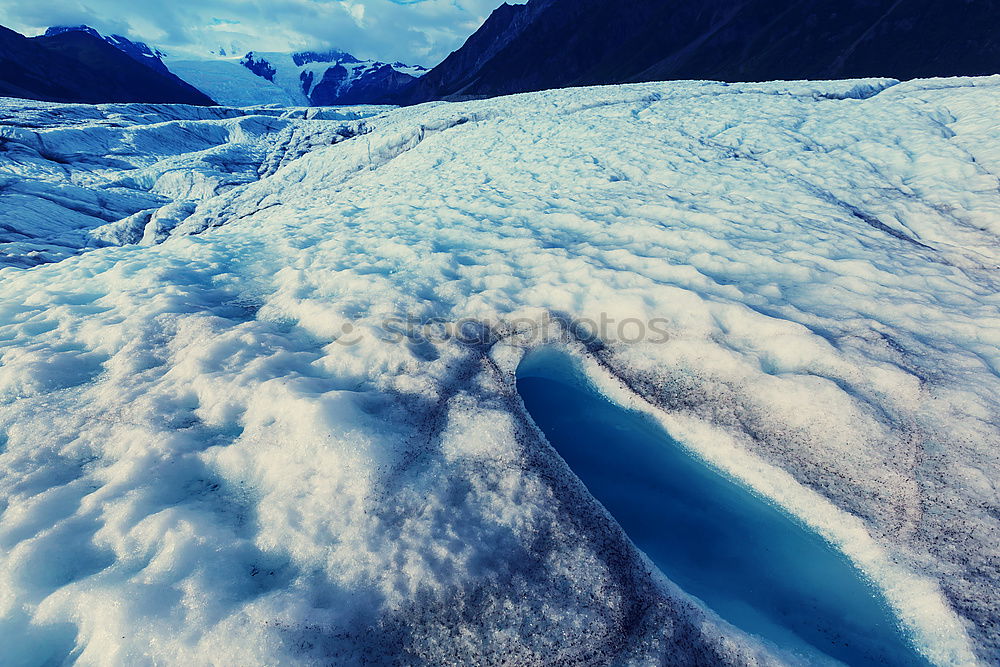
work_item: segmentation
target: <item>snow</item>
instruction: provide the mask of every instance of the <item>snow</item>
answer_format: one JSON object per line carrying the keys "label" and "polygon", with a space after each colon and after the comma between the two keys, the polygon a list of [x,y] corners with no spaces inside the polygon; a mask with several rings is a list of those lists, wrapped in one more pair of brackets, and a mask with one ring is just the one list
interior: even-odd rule
{"label": "snow", "polygon": [[[121,105],[90,107],[3,100],[0,202],[7,268],[0,270],[0,631],[8,663],[179,664],[569,662],[770,664],[795,659],[728,626],[653,570],[532,427],[514,391],[514,369],[524,350],[547,341],[570,348],[607,395],[661,419],[692,451],[786,508],[844,550],[885,592],[924,653],[938,664],[995,664],[1000,655],[997,600],[1000,341],[998,265],[1000,139],[996,130],[1000,77],[909,82],[665,83],[573,89],[400,109],[207,109]],[[670,339],[629,336],[619,323],[657,321]],[[584,337],[586,322],[613,319],[600,340]],[[404,320],[439,324],[399,335]]]}
{"label": "snow", "polygon": [[[275,52],[252,52],[246,57],[251,57],[258,62],[265,62],[274,69],[273,84],[285,91],[293,99],[295,104],[304,106],[309,105],[313,89],[322,81],[327,71],[339,65],[346,70],[347,75],[338,87],[338,95],[349,89],[353,82],[384,66],[383,62],[368,60],[357,60],[349,54],[335,51],[328,54],[320,54],[319,59],[297,64],[295,54]],[[397,62],[390,66],[397,71],[417,78],[429,71],[419,66],[408,66]]]}
{"label": "snow", "polygon": [[[386,64],[378,61],[357,61],[349,54],[334,51],[329,54],[317,54],[317,59],[298,65],[295,59],[298,54],[274,52],[251,52],[247,55],[258,61],[265,61],[275,72],[272,81],[257,75],[241,63],[242,57],[194,57],[190,54],[179,53],[170,55],[161,54],[164,62],[171,72],[203,92],[221,105],[238,107],[271,105],[303,107],[311,105],[310,96],[313,88],[322,81],[327,70],[339,64],[347,70],[347,76],[339,87],[341,92],[347,90],[353,82]],[[394,63],[390,66],[398,72],[417,78],[428,72],[427,68]],[[311,75],[307,86],[302,77],[307,74]]]}
{"label": "snow", "polygon": [[419,65],[407,65],[399,62],[391,64],[395,70],[416,78],[418,78],[431,71],[427,68]]}
{"label": "snow", "polygon": [[266,61],[275,71],[273,78],[274,84],[295,100],[295,104],[301,106],[309,106],[308,92],[304,91],[301,75],[306,72],[312,72],[314,77],[314,83],[318,83],[322,78],[327,68],[331,67],[333,63],[313,62],[307,63],[301,66],[296,65],[291,53],[267,52],[254,52],[250,53],[256,61]]}
{"label": "snow", "polygon": [[351,122],[380,112],[378,107],[294,109],[264,108],[227,109],[181,106],[160,107],[128,105],[70,105],[0,100],[0,145],[3,149],[0,165],[0,265],[32,266],[103,245],[162,239],[161,228],[167,230],[196,210],[199,203],[260,178],[263,172],[300,155],[321,142],[341,141],[350,131]]}
{"label": "snow", "polygon": [[197,59],[166,58],[165,63],[170,71],[222,105],[239,107],[272,104],[282,106],[308,106],[308,100],[303,101],[301,94],[295,96],[282,88],[254,74],[242,65],[239,58]]}

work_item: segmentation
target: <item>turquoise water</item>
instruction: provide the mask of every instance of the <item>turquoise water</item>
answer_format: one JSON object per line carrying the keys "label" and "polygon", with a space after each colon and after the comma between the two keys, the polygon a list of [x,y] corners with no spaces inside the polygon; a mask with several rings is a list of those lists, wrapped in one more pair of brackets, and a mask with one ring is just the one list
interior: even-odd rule
{"label": "turquoise water", "polygon": [[802,524],[693,456],[650,418],[612,403],[583,380],[570,356],[548,349],[529,354],[517,371],[517,389],[531,417],[588,490],[612,514],[631,539],[667,577],[733,625],[797,653],[814,665],[838,661],[851,665],[927,665],[906,640],[884,598],[840,552]]}

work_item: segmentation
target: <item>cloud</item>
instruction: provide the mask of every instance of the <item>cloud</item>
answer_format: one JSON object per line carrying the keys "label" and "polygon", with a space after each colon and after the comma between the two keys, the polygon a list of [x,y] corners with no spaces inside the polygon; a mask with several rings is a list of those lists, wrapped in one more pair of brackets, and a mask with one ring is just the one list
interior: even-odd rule
{"label": "cloud", "polygon": [[227,52],[312,50],[339,47],[360,57],[434,65],[463,43],[502,0],[163,0],[137,2],[133,0],[3,0],[3,25],[27,34],[38,34],[51,25],[88,24],[105,33],[118,33],[147,42],[168,52],[204,53],[224,47]]}

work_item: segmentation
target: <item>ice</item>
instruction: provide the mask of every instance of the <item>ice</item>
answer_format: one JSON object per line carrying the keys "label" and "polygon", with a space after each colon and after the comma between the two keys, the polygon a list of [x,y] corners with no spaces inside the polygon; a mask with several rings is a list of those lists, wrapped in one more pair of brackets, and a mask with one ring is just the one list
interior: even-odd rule
{"label": "ice", "polygon": [[308,100],[303,100],[302,95],[293,95],[281,87],[255,74],[241,64],[239,58],[218,58],[188,59],[181,57],[167,57],[165,61],[171,72],[208,95],[219,104],[236,107],[269,104],[292,106],[308,106]]}
{"label": "ice", "polygon": [[0,185],[0,265],[28,266],[57,260],[101,245],[161,241],[171,229],[196,211],[199,203],[257,179],[275,166],[293,160],[316,145],[343,140],[351,121],[378,113],[379,107],[297,109],[259,108],[144,107],[137,105],[56,105],[35,102],[29,107],[11,107],[12,101],[0,106]]}
{"label": "ice", "polygon": [[[656,572],[542,439],[516,396],[513,373],[524,350],[542,342],[543,330],[579,357],[602,390],[655,416],[692,451],[781,505],[843,550],[884,592],[927,656],[937,664],[992,664],[1000,657],[997,494],[1000,321],[997,293],[1000,148],[995,123],[1000,77],[906,82],[664,83],[572,89],[401,109],[206,109],[128,105],[90,107],[5,100],[0,107],[0,220],[8,266],[0,272],[0,635],[12,665],[78,660],[81,664],[476,663],[773,664],[789,657],[727,625]],[[617,325],[629,318],[659,326],[669,338],[634,337]],[[584,325],[614,319],[597,340]],[[438,335],[454,322],[475,335]],[[433,336],[411,323],[436,323]]]}
{"label": "ice", "polygon": [[732,623],[799,654],[811,665],[928,666],[909,646],[889,605],[837,550],[772,505],[698,460],[646,415],[620,407],[589,385],[569,358],[545,347],[526,356],[517,368],[517,389],[529,414],[568,465],[634,541],[665,575]]}

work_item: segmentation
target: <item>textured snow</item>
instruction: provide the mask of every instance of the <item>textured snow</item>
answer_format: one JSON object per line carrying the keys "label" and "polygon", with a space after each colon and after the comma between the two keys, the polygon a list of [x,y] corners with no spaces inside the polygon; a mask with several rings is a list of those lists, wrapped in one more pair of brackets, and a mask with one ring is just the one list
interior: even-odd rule
{"label": "textured snow", "polygon": [[[728,627],[653,570],[530,424],[514,391],[513,371],[524,350],[544,340],[532,323],[547,322],[548,342],[569,347],[608,396],[656,416],[693,451],[791,511],[839,546],[884,590],[923,652],[937,664],[995,664],[1000,657],[998,629],[1000,320],[997,270],[1000,227],[1000,77],[977,79],[754,84],[668,83],[576,89],[393,110],[247,110],[133,106],[75,107],[7,100],[0,108],[0,220],[8,268],[0,270],[0,634],[7,664],[150,664],[402,663],[407,664],[767,664],[796,659]],[[609,329],[599,342],[570,324],[603,317],[662,321],[671,337],[633,341]],[[398,336],[401,319],[463,324],[477,336]]]}
{"label": "textured snow", "polygon": [[198,209],[198,204],[253,181],[320,144],[341,141],[359,128],[358,120],[380,112],[378,107],[291,109],[267,108],[212,108],[175,105],[158,107],[130,105],[61,105],[0,99],[0,265],[32,266],[102,245],[160,241],[171,227]]}

